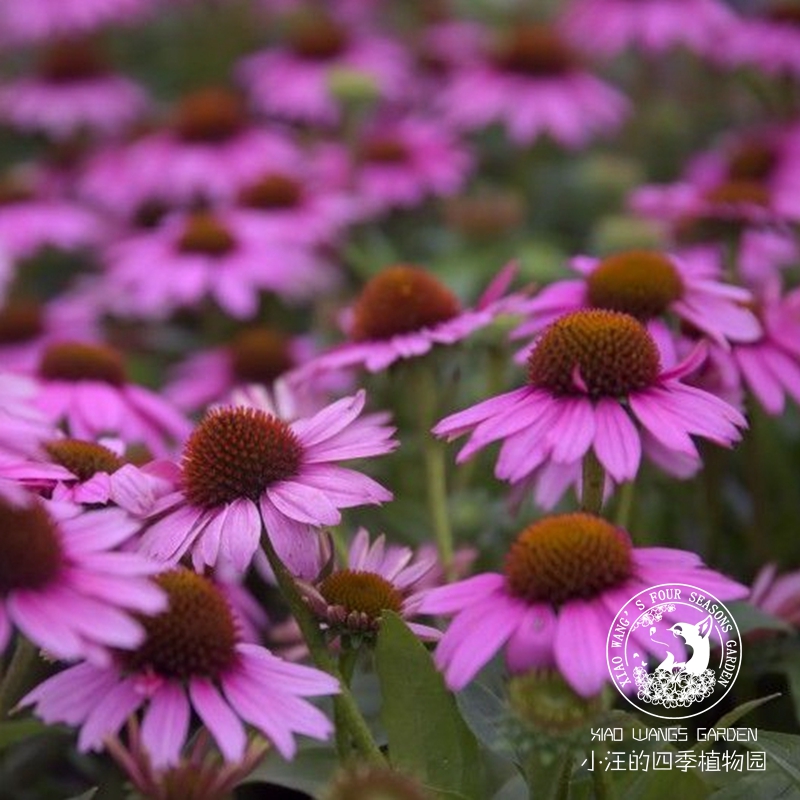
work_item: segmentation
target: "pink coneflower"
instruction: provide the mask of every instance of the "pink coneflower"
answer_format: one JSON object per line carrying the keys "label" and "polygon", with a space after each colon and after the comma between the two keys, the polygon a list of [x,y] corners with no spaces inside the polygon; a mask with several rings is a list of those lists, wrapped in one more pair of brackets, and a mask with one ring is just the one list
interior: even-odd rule
{"label": "pink coneflower", "polygon": [[702,348],[696,348],[686,360],[670,370],[662,371],[658,346],[645,327],[630,315],[614,311],[592,309],[573,312],[556,320],[540,334],[528,358],[528,385],[487,400],[438,422],[433,433],[451,439],[471,431],[469,440],[458,456],[459,463],[494,441],[503,440],[495,475],[514,484],[526,480],[539,468],[548,463],[572,465],[592,449],[609,476],[617,483],[633,479],[638,471],[643,443],[647,450],[649,443],[697,464],[700,458],[691,436],[701,436],[726,447],[738,440],[746,423],[740,412],[711,394],[680,382],[682,377],[694,371],[704,359]]}
{"label": "pink coneflower", "polygon": [[422,639],[439,639],[440,633],[437,629],[411,621],[416,614],[416,607],[420,598],[418,583],[436,568],[437,559],[434,552],[424,558],[416,557],[410,548],[393,545],[387,546],[383,534],[370,544],[368,531],[360,528],[350,545],[346,567],[336,567],[312,585],[303,585],[303,593],[312,610],[330,632],[336,636],[373,638],[380,626],[382,612],[389,610],[405,618],[410,629]]}
{"label": "pink coneflower", "polygon": [[366,403],[364,391],[331,404],[312,417],[288,423],[260,409],[242,406],[217,407],[211,410],[192,433],[185,446],[180,464],[180,480],[173,493],[161,499],[151,510],[152,523],[142,536],[143,551],[161,560],[177,561],[190,549],[195,568],[227,561],[242,573],[258,549],[264,528],[281,558],[299,577],[311,578],[319,573],[319,541],[313,529],[340,523],[340,509],[389,501],[393,495],[365,474],[338,466],[337,461],[386,454],[397,445],[383,416],[371,415],[358,419]]}
{"label": "pink coneflower", "polygon": [[515,313],[522,302],[522,295],[504,295],[515,273],[515,265],[510,264],[498,274],[473,309],[463,309],[455,295],[424,269],[410,265],[396,265],[385,269],[366,284],[345,320],[349,341],[311,360],[292,375],[300,382],[325,373],[361,367],[371,372],[382,371],[397,361],[425,355],[436,345],[452,345],[494,322],[502,313]]}
{"label": "pink coneflower", "polygon": [[64,424],[72,437],[91,440],[107,435],[117,435],[126,445],[143,444],[155,455],[164,455],[170,452],[170,443],[183,441],[192,428],[187,420],[154,392],[129,382],[121,355],[108,346],[75,342],[61,342],[52,345],[45,350],[38,366],[36,392],[32,403],[54,422]]}
{"label": "pink coneflower", "polygon": [[316,159],[312,157],[301,162],[275,164],[274,168],[265,171],[254,181],[244,186],[238,196],[238,216],[243,222],[247,220],[263,238],[293,245],[313,246],[334,244],[341,236],[345,228],[352,220],[355,212],[354,201],[349,192],[327,180],[324,171],[316,167]]}
{"label": "pink coneflower", "polygon": [[750,604],[763,611],[786,622],[794,628],[800,629],[800,571],[797,570],[778,576],[777,567],[774,563],[765,565],[759,572],[753,582],[749,599]]}
{"label": "pink coneflower", "polygon": [[787,395],[800,405],[800,290],[794,290],[781,298],[779,281],[773,280],[765,286],[755,306],[763,325],[763,335],[753,342],[737,343],[728,352],[715,349],[711,351],[710,365],[712,374],[709,378],[720,383],[723,390],[736,396],[743,385],[769,415],[778,415],[783,412]]}
{"label": "pink coneflower", "polygon": [[536,333],[561,315],[582,308],[598,308],[630,314],[644,323],[663,349],[668,351],[672,336],[663,319],[667,314],[689,324],[715,341],[724,344],[729,340],[754,341],[761,333],[758,321],[751,311],[744,306],[753,298],[747,289],[723,283],[718,279],[721,271],[719,264],[708,259],[644,250],[633,250],[613,254],[602,259],[584,256],[573,258],[570,265],[584,277],[576,280],[558,281],[547,287],[528,303],[527,312],[531,317],[514,332],[514,338],[524,338]]}
{"label": "pink coneflower", "polygon": [[794,2],[775,2],[764,8],[761,14],[742,16],[726,31],[726,35],[717,40],[714,52],[717,62],[728,67],[752,67],[770,75],[800,76],[800,10]]}
{"label": "pink coneflower", "polygon": [[101,240],[103,231],[101,220],[96,214],[72,201],[60,199],[39,191],[35,183],[20,176],[11,175],[0,181],[0,239],[5,253],[15,261],[31,257],[47,246],[66,251],[73,251],[94,245]]}
{"label": "pink coneflower", "polygon": [[156,769],[177,764],[189,733],[191,716],[194,711],[215,740],[226,762],[240,762],[247,747],[246,722],[267,737],[284,758],[291,758],[297,749],[293,734],[302,734],[325,740],[333,728],[322,712],[302,698],[338,693],[338,684],[332,677],[313,668],[291,664],[278,659],[263,647],[241,642],[230,606],[211,580],[181,568],[161,574],[157,580],[169,598],[169,609],[157,615],[140,619],[147,636],[137,649],[117,652],[115,662],[104,667],[83,662],[45,681],[22,700],[21,705],[33,704],[35,713],[48,723],[61,722],[81,727],[77,745],[80,751],[101,750],[106,739],[117,734],[127,718],[144,707],[140,741]]}
{"label": "pink coneflower", "polygon": [[84,133],[109,135],[120,132],[138,120],[147,110],[149,103],[145,90],[132,80],[113,73],[99,51],[87,41],[62,41],[55,44],[45,53],[35,76],[19,78],[0,86],[0,119],[10,126],[26,133],[43,133],[55,139],[66,139]]}
{"label": "pink coneflower", "polygon": [[494,123],[503,124],[511,141],[520,146],[528,146],[543,135],[548,135],[561,145],[571,148],[585,147],[596,136],[613,132],[621,126],[629,112],[628,102],[619,91],[597,78],[581,66],[575,55],[553,29],[545,26],[523,25],[505,33],[496,44],[486,41],[481,53],[476,53],[471,63],[463,66],[449,79],[439,98],[447,121],[464,130],[482,129]]}
{"label": "pink coneflower", "polygon": [[28,299],[11,300],[0,306],[0,361],[6,369],[22,372],[34,371],[44,350],[56,341],[76,338],[86,341],[99,340],[101,331],[94,310],[86,304],[68,296],[63,295],[54,298],[44,305]]}
{"label": "pink coneflower", "polygon": [[408,92],[411,70],[408,56],[400,44],[387,37],[348,26],[316,10],[316,14],[296,18],[284,42],[245,58],[237,69],[239,77],[252,99],[254,105],[267,115],[294,121],[325,125],[335,125],[341,120],[342,102],[335,93],[331,83],[337,75],[354,75],[369,84],[369,92],[380,98],[391,101],[399,100]]}
{"label": "pink coneflower", "polygon": [[179,407],[188,411],[195,411],[216,402],[220,402],[234,390],[250,384],[257,384],[268,387],[289,370],[309,357],[311,352],[310,343],[304,338],[292,338],[273,328],[253,326],[242,330],[227,345],[198,353],[179,365],[174,372],[174,376],[164,389],[164,394]]}
{"label": "pink coneflower", "polygon": [[23,3],[3,2],[0,6],[0,41],[5,43],[21,44],[53,39],[93,31],[105,25],[130,22],[154,5],[154,0],[27,0]]}
{"label": "pink coneflower", "polygon": [[39,442],[57,435],[55,425],[40,411],[34,407],[33,403],[37,390],[36,382],[31,378],[8,372],[0,371],[0,463],[5,463],[34,455],[37,451]]}
{"label": "pink coneflower", "polygon": [[[310,249],[265,238],[249,220],[242,220],[232,211],[198,211],[189,213],[177,213],[164,220],[158,227],[117,242],[108,248],[103,257],[107,270],[104,280],[107,290],[107,307],[119,316],[162,319],[181,309],[196,308],[206,299],[212,300],[229,315],[237,319],[252,319],[258,312],[261,293],[269,291],[288,301],[297,302],[327,291],[335,284],[337,277],[334,268]],[[159,270],[152,270],[153,264],[159,264]]]}
{"label": "pink coneflower", "polygon": [[285,132],[252,125],[244,103],[237,94],[221,88],[207,88],[185,96],[177,105],[170,124],[164,129],[145,135],[129,144],[107,148],[87,163],[79,186],[81,195],[97,205],[130,218],[144,204],[156,201],[168,205],[190,205],[199,200],[216,201],[233,199],[244,186],[258,179],[270,165],[295,164],[302,160],[302,154]]}
{"label": "pink coneflower", "polygon": [[[461,690],[504,645],[508,668],[513,674],[555,666],[576,693],[586,698],[597,694],[610,679],[605,656],[608,633],[618,610],[641,590],[666,582],[685,583],[705,590],[723,600],[747,597],[748,588],[705,567],[695,553],[663,547],[634,548],[627,532],[596,516],[577,513],[544,518],[530,525],[518,536],[506,555],[504,573],[486,573],[425,593],[418,607],[422,613],[456,615],[437,647],[435,658],[451,690]],[[644,635],[640,644],[648,652],[653,645]]]}
{"label": "pink coneflower", "polygon": [[737,17],[721,0],[572,0],[561,19],[561,28],[567,37],[587,52],[605,56],[613,56],[630,47],[640,50],[647,54],[657,55],[674,48],[683,47],[701,56],[715,52],[721,36],[726,35],[734,26]]}
{"label": "pink coneflower", "polygon": [[130,648],[140,645],[144,637],[144,627],[131,617],[131,612],[156,613],[164,608],[166,597],[148,578],[162,567],[134,553],[117,553],[112,550],[137,530],[137,523],[121,509],[104,509],[87,512],[78,506],[41,500],[29,494],[16,484],[0,480],[0,526],[3,532],[0,542],[0,652],[10,639],[12,625],[18,627],[29,639],[55,657],[66,660],[84,658],[103,664],[109,661],[108,648]]}
{"label": "pink coneflower", "polygon": [[428,197],[453,195],[462,188],[473,168],[473,158],[467,147],[443,126],[420,118],[407,117],[391,121],[385,120],[374,124],[361,136],[352,182],[360,215],[368,217],[385,212],[393,208],[407,208],[419,205]]}

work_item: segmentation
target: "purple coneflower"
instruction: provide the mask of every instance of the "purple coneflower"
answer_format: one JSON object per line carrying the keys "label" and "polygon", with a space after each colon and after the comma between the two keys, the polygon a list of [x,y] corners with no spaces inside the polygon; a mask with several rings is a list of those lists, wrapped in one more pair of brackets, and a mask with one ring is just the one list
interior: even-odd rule
{"label": "purple coneflower", "polygon": [[[507,666],[512,673],[523,673],[533,669],[556,667],[575,692],[586,698],[597,694],[610,679],[605,656],[608,633],[619,609],[641,590],[666,582],[684,583],[699,587],[723,600],[745,598],[748,588],[704,566],[696,553],[663,547],[634,548],[627,532],[591,514],[576,513],[543,518],[526,528],[517,538],[506,555],[503,573],[487,573],[426,592],[418,606],[421,613],[455,615],[434,656],[451,690],[462,689],[505,644]],[[647,651],[653,646],[644,635],[640,645]]]}

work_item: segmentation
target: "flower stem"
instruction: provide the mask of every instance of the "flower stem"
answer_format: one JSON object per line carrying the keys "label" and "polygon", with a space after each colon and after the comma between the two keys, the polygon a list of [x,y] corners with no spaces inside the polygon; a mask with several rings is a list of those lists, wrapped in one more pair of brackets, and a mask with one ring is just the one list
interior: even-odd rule
{"label": "flower stem", "polygon": [[634,504],[635,488],[635,479],[624,483],[620,486],[617,506],[614,521],[616,525],[622,528],[627,529],[629,525]]}
{"label": "flower stem", "polygon": [[23,697],[28,689],[37,682],[40,677],[40,670],[36,668],[39,661],[39,650],[22,635],[18,635],[16,645],[8,667],[0,682],[0,720],[5,719],[19,700]]}
{"label": "flower stem", "polygon": [[591,448],[585,454],[582,464],[582,487],[581,510],[588,513],[598,515],[602,512],[605,477],[605,471]]}
{"label": "flower stem", "polygon": [[[349,687],[327,647],[317,622],[301,595],[293,577],[277,553],[266,531],[262,526],[261,542],[284,599],[296,620],[315,665],[337,679],[340,685],[340,694],[333,698],[338,741],[349,742],[360,755],[370,761],[384,763],[384,759],[355,700]],[[348,756],[343,745],[339,756],[343,759]]]}

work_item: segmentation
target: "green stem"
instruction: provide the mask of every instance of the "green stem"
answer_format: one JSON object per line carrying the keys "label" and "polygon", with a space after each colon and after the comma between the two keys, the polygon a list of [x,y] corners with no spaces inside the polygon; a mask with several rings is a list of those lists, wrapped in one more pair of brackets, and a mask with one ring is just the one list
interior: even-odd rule
{"label": "green stem", "polygon": [[39,650],[34,645],[21,635],[18,635],[15,649],[10,662],[0,684],[0,720],[5,719],[16,704],[24,695],[30,686],[36,683],[39,676],[36,666],[39,661]]}
{"label": "green stem", "polygon": [[593,450],[589,449],[585,454],[582,465],[582,487],[581,510],[588,513],[598,515],[602,512],[605,477],[604,470]]}
{"label": "green stem", "polygon": [[630,481],[622,484],[619,489],[617,507],[614,521],[617,526],[628,530],[630,522],[634,503],[635,489],[635,480]]}
{"label": "green stem", "polygon": [[[343,742],[348,740],[356,751],[367,760],[384,764],[385,760],[374,740],[368,726],[361,713],[349,687],[327,647],[318,624],[311,611],[303,599],[293,577],[277,553],[266,531],[262,526],[261,542],[283,597],[296,620],[315,665],[336,678],[340,685],[340,694],[333,698],[338,740],[341,735]],[[347,758],[340,750],[340,757]]]}
{"label": "green stem", "polygon": [[596,768],[591,772],[594,791],[595,800],[610,800],[611,795],[604,770],[600,768]]}

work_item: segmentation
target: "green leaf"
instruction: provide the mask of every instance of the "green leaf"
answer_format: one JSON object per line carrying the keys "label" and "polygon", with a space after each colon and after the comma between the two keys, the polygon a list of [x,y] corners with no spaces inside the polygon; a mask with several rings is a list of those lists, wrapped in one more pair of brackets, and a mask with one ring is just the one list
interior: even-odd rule
{"label": "green leaf", "polygon": [[800,788],[800,737],[793,735],[769,731],[758,731],[758,742],[749,742],[743,743],[752,750],[762,750],[766,752],[768,760],[772,760],[785,774],[796,787]]}
{"label": "green leaf", "polygon": [[382,718],[389,740],[389,757],[394,766],[418,778],[441,796],[484,800],[478,742],[460,715],[454,696],[447,689],[426,648],[407,627],[400,617],[390,612],[384,612],[375,652],[377,670],[383,695]]}
{"label": "green leaf", "polygon": [[300,750],[291,762],[284,761],[279,755],[273,753],[247,778],[246,782],[266,782],[304,792],[316,796],[328,784],[331,777],[338,766],[338,761],[335,753],[331,747],[311,746]]}
{"label": "green leaf", "polygon": [[673,769],[668,771],[652,771],[642,772],[630,785],[627,791],[623,796],[624,800],[674,800],[679,797],[688,800],[702,800],[708,797],[712,790],[699,776],[695,769],[683,771]]}
{"label": "green leaf", "polygon": [[750,632],[758,630],[772,630],[790,633],[794,630],[791,625],[783,620],[767,613],[745,601],[734,601],[727,604],[728,609],[734,618],[742,636]]}
{"label": "green leaf", "polygon": [[784,774],[776,770],[771,772],[751,774],[716,791],[708,800],[757,800],[800,800],[800,789],[792,785],[791,780]]}
{"label": "green leaf", "polygon": [[48,726],[37,719],[29,718],[30,719],[15,720],[7,721],[0,723],[0,751],[25,739],[48,730]]}
{"label": "green leaf", "polygon": [[507,758],[513,758],[516,754],[505,733],[504,724],[509,715],[505,701],[481,682],[474,681],[457,695],[458,706],[465,720],[482,745],[491,751]]}
{"label": "green leaf", "polygon": [[[737,721],[759,707],[781,696],[781,693],[775,693],[770,695],[743,703],[721,717],[713,727],[717,729],[724,729],[732,727]],[[712,747],[716,740],[710,739],[698,743],[691,749],[696,752],[700,752]]]}

